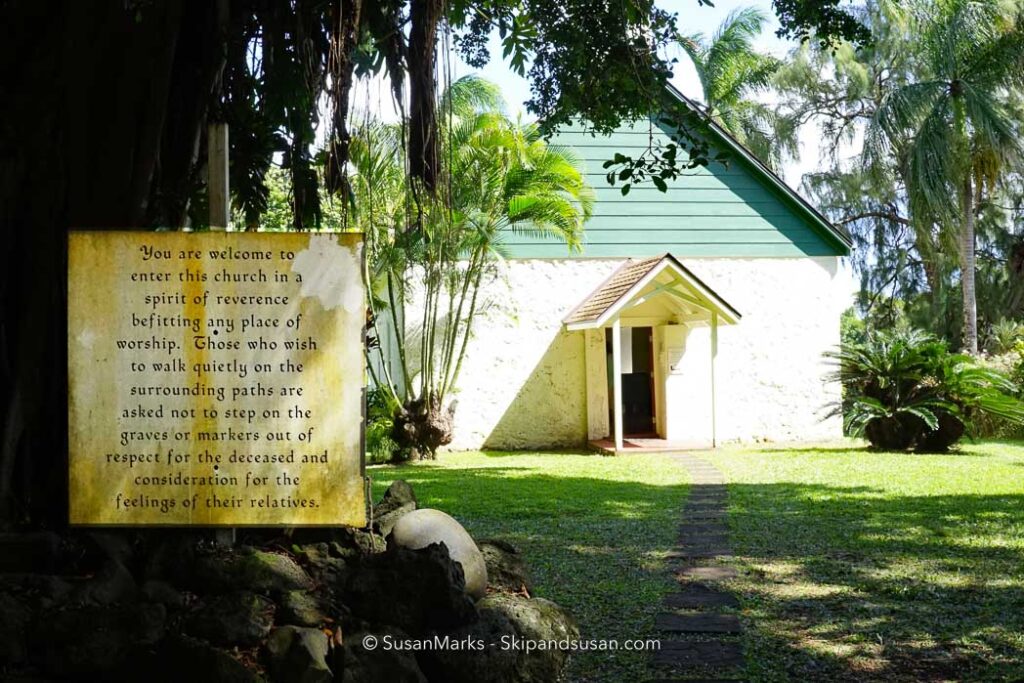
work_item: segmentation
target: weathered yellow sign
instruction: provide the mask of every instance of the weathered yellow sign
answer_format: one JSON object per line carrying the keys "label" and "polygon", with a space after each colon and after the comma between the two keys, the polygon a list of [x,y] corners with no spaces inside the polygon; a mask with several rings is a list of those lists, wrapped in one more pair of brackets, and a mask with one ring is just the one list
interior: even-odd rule
{"label": "weathered yellow sign", "polygon": [[149,525],[364,525],[365,521],[362,451],[363,332],[365,313],[361,236],[350,234],[280,233],[76,232],[69,239],[68,325],[69,337],[70,520],[72,524]]}

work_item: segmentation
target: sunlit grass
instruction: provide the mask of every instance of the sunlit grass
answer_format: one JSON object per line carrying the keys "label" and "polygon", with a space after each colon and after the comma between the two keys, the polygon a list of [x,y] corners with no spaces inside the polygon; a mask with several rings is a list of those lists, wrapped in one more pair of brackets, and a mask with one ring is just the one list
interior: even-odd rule
{"label": "sunlit grass", "polygon": [[[686,496],[687,474],[667,456],[634,456],[608,457],[562,453],[529,454],[443,453],[436,462],[369,468],[377,498],[394,479],[405,479],[413,486],[421,506],[440,508],[456,517],[476,539],[499,537],[512,542],[525,556],[538,594],[569,608],[578,621],[584,638],[612,639],[643,638],[654,636],[653,619],[663,595],[674,586],[662,558],[675,544],[680,511]],[[640,681],[646,674],[647,653],[607,652],[576,655],[570,663],[569,680],[604,681]]]}
{"label": "sunlit grass", "polygon": [[1024,680],[1024,446],[1005,442],[963,446],[962,453],[939,456],[871,452],[861,448],[725,450],[708,456],[727,473],[730,483],[730,523],[742,577],[732,585],[743,597],[750,675],[753,680]]}
{"label": "sunlit grass", "polygon": [[[706,456],[728,473],[730,498],[729,521],[741,576],[731,585],[741,597],[749,680],[763,681],[865,681],[1024,680],[1024,444],[988,443],[964,446],[962,453],[943,456],[875,453],[854,445],[797,448],[725,449]],[[684,471],[667,456],[604,457],[568,454],[442,454],[437,462],[370,469],[377,497],[394,478],[412,482],[422,505],[444,509],[459,519],[476,538],[502,537],[525,553],[539,594],[563,604],[575,614],[586,638],[650,637],[661,597],[675,587],[662,558],[674,544],[687,487]],[[573,681],[638,681],[647,678],[646,654],[593,653],[573,659],[568,678]]]}

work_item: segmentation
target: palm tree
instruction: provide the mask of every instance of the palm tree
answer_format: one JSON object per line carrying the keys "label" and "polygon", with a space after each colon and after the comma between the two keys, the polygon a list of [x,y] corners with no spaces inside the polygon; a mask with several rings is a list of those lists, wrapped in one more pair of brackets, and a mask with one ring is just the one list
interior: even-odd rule
{"label": "palm tree", "polygon": [[[435,195],[419,191],[403,174],[401,130],[378,123],[367,125],[353,140],[351,158],[356,171],[351,180],[360,213],[356,221],[367,237],[372,304],[381,324],[386,316],[396,341],[394,349],[376,348],[370,365],[376,385],[391,394],[396,408],[397,442],[427,455],[445,442],[438,426],[445,418],[444,401],[455,387],[476,316],[484,304],[483,286],[495,277],[505,234],[522,233],[556,237],[575,249],[581,242],[583,225],[592,213],[593,193],[572,151],[545,143],[537,127],[508,119],[496,86],[475,76],[454,81],[439,101],[441,149],[448,175],[439,179]],[[398,353],[395,364],[385,357],[392,349]]]}
{"label": "palm tree", "polygon": [[773,57],[756,51],[753,45],[768,19],[767,14],[758,8],[748,7],[732,11],[719,26],[710,40],[700,33],[680,37],[678,42],[693,62],[703,89],[704,102],[710,117],[773,169],[779,169],[783,152],[794,154],[797,148],[794,128],[770,106],[755,100],[753,96],[768,89],[782,62]]}
{"label": "palm tree", "polygon": [[1006,165],[1022,155],[1018,123],[1007,102],[1007,90],[1024,85],[1024,32],[1019,9],[1008,15],[1004,5],[993,1],[954,0],[915,4],[908,43],[914,46],[922,78],[886,94],[869,127],[865,145],[869,155],[896,154],[905,171],[909,204],[912,214],[935,217],[940,224],[956,228],[963,303],[963,346],[971,355],[978,352],[977,309],[975,287],[975,217],[977,206],[985,191],[991,192]]}

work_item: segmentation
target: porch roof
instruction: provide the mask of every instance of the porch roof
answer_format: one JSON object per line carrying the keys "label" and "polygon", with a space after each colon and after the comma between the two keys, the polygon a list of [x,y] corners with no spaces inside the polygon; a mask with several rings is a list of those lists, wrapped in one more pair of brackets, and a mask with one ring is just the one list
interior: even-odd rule
{"label": "porch roof", "polygon": [[667,253],[660,256],[639,260],[628,260],[614,272],[562,320],[569,330],[599,328],[613,320],[629,302],[636,298],[663,273],[668,272],[673,280],[648,293],[674,295],[698,307],[717,314],[723,323],[737,323],[741,317],[738,311],[676,259],[673,255]]}

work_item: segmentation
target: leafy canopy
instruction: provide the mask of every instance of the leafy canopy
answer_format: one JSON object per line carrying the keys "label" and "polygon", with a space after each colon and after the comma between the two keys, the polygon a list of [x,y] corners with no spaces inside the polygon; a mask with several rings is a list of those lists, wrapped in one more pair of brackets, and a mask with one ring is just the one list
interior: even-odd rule
{"label": "leafy canopy", "polygon": [[768,90],[782,63],[774,57],[757,52],[753,45],[768,19],[767,15],[757,8],[747,7],[731,11],[710,39],[699,33],[680,37],[678,41],[695,66],[704,94],[704,103],[709,116],[771,168],[780,169],[783,151],[793,154],[797,151],[795,131],[772,107],[755,99],[756,95]]}
{"label": "leafy canopy", "polygon": [[455,387],[476,316],[491,304],[482,293],[483,286],[499,277],[504,235],[513,233],[553,236],[576,248],[593,207],[593,193],[572,151],[545,143],[538,127],[509,119],[494,85],[472,76],[454,82],[441,98],[441,152],[451,171],[434,199],[406,180],[402,163],[400,128],[371,121],[357,132],[352,142],[353,186],[356,196],[356,224],[366,233],[375,335],[379,339],[386,326],[396,338],[394,346],[372,345],[370,364],[376,374],[375,384],[390,393],[396,407],[416,401],[440,405]]}

